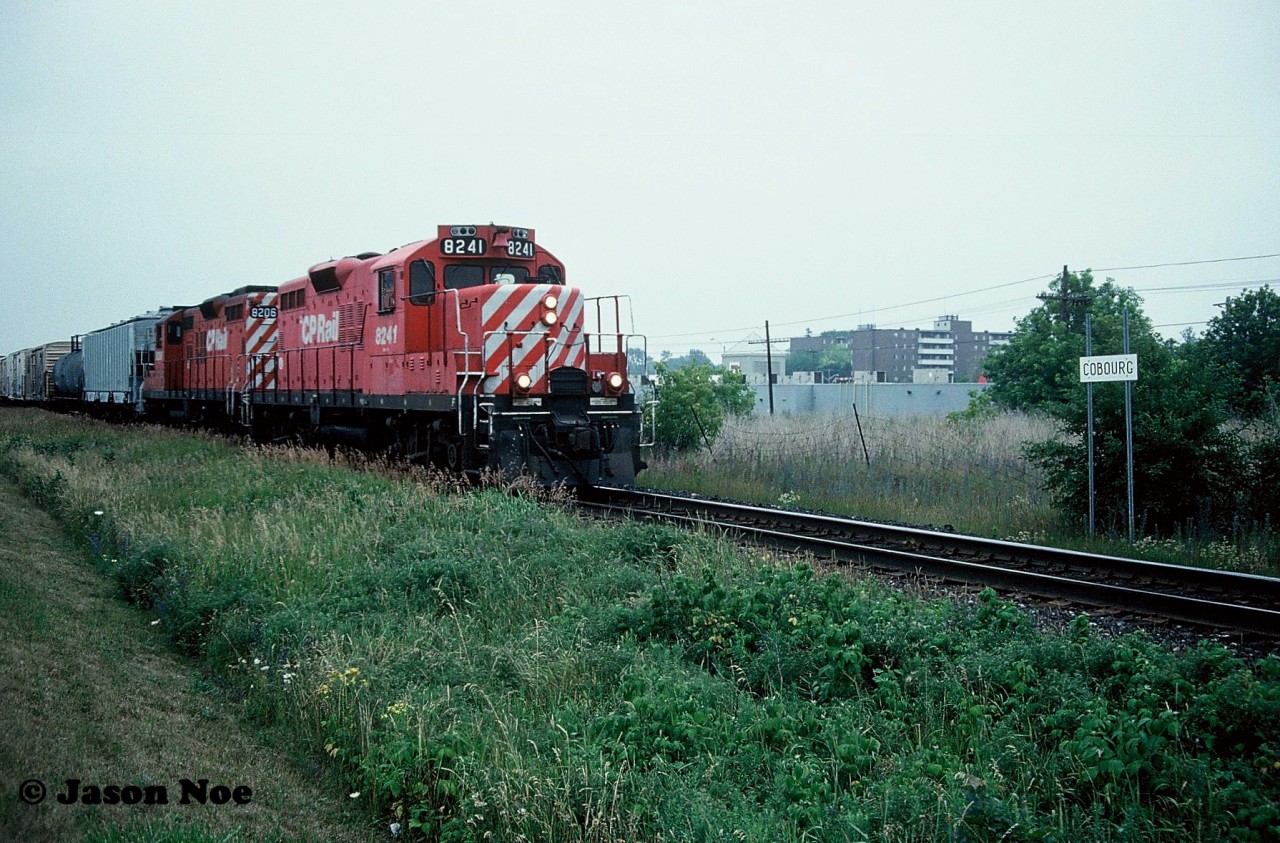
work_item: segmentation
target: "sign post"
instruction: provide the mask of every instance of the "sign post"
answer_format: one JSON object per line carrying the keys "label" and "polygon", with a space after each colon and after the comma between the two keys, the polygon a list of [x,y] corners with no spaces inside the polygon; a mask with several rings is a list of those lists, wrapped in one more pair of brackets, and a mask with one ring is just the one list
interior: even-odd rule
{"label": "sign post", "polygon": [[[1090,539],[1095,538],[1095,506],[1094,441],[1093,381],[1085,381],[1087,396],[1087,436],[1088,484],[1088,534]],[[1085,352],[1087,357],[1092,356],[1092,313],[1085,313]],[[1083,366],[1081,375],[1083,381]]]}
{"label": "sign post", "polygon": [[[1093,383],[1121,381],[1125,383],[1125,415],[1127,464],[1128,532],[1130,543],[1135,539],[1132,419],[1132,385],[1138,378],[1138,359],[1136,354],[1129,353],[1128,310],[1124,316],[1124,355],[1087,356],[1079,358],[1079,380],[1088,385],[1087,394],[1089,427],[1088,431],[1089,479],[1089,525],[1091,537],[1094,531],[1093,436]],[[1086,350],[1091,352],[1091,319],[1086,317]]]}
{"label": "sign post", "polygon": [[1132,357],[1133,361],[1132,378],[1125,379],[1126,436],[1127,468],[1128,500],[1128,525],[1129,543],[1133,543],[1135,539],[1135,518],[1133,466],[1132,396],[1132,385],[1137,377],[1137,360],[1136,355],[1130,355],[1130,343],[1129,312],[1127,307],[1124,312],[1123,329],[1123,349],[1126,357]]}

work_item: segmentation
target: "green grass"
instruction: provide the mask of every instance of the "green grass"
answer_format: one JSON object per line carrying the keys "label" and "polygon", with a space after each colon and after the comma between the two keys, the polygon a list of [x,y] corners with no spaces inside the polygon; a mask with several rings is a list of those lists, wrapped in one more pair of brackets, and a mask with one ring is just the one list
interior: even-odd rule
{"label": "green grass", "polygon": [[107,824],[88,826],[82,839],[84,843],[276,843],[288,839],[283,833],[266,838],[248,838],[237,832],[215,832],[198,821],[181,822],[172,820],[144,819],[135,818],[118,827]]}
{"label": "green grass", "polygon": [[293,734],[299,747],[339,772],[355,803],[384,828],[400,822],[407,840],[1021,840],[1278,839],[1280,821],[1280,658],[1248,666],[1213,644],[1177,656],[1140,637],[1101,638],[1082,617],[1063,635],[1036,632],[1020,610],[987,592],[975,604],[919,599],[869,581],[824,576],[709,537],[658,525],[587,523],[540,501],[489,488],[448,495],[428,476],[333,464],[311,452],[247,450],[231,443],[151,429],[121,429],[35,414],[0,412],[0,467],[92,545],[125,596],[150,608],[174,642],[242,701],[246,718]]}

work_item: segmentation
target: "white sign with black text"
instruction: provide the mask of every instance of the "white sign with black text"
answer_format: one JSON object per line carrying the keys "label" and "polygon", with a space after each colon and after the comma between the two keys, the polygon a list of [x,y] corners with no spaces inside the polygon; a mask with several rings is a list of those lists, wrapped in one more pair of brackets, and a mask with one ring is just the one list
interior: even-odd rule
{"label": "white sign with black text", "polygon": [[1120,381],[1138,381],[1138,360],[1136,354],[1120,354],[1122,355],[1088,356],[1079,358],[1079,375],[1081,383]]}

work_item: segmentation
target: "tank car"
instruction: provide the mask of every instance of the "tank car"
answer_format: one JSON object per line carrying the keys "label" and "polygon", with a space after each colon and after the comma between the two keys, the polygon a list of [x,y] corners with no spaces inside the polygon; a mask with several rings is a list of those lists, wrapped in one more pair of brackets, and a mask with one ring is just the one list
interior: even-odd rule
{"label": "tank car", "polygon": [[147,374],[142,397],[149,414],[193,421],[223,420],[249,430],[260,441],[299,437],[310,441],[353,444],[472,474],[493,470],[509,478],[525,473],[546,484],[630,483],[645,464],[640,455],[647,425],[627,365],[627,347],[645,339],[622,331],[623,302],[617,295],[591,298],[565,282],[565,266],[537,241],[533,229],[493,225],[439,226],[435,239],[414,242],[384,254],[366,253],[313,265],[305,275],[276,287],[247,287],[162,316],[155,328],[154,368]]}

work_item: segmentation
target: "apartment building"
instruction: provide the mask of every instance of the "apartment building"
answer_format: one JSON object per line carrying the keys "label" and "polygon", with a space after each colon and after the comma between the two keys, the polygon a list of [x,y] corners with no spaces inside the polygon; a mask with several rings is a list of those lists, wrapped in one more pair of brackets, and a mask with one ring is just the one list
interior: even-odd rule
{"label": "apartment building", "polygon": [[881,328],[868,323],[848,332],[834,332],[821,336],[791,338],[791,352],[810,350],[824,351],[836,344],[850,348],[854,380],[894,383],[930,382],[975,382],[981,374],[981,361],[992,348],[1007,344],[1011,332],[974,331],[971,321],[959,319],[955,314],[936,318],[931,328]]}

